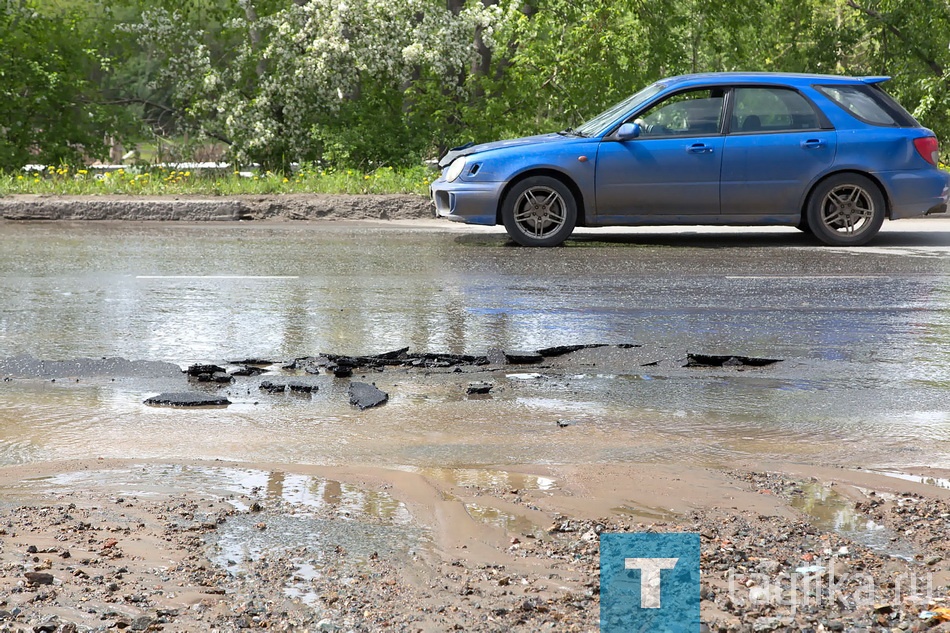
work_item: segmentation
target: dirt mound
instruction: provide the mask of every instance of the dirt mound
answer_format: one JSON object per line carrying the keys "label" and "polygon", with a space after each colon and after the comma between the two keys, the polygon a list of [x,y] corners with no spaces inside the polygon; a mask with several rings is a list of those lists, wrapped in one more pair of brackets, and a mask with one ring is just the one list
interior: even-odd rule
{"label": "dirt mound", "polygon": [[394,195],[359,195],[289,194],[265,196],[249,195],[215,197],[207,196],[54,196],[22,195],[0,198],[0,218],[17,221],[58,220],[214,221],[263,220],[395,220],[429,218],[435,214],[428,198],[414,194]]}

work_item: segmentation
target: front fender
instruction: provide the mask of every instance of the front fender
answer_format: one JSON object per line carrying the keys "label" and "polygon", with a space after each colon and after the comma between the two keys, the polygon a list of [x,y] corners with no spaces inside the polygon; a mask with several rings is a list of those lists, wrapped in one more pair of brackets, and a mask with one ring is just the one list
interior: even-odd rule
{"label": "front fender", "polygon": [[466,165],[457,182],[461,184],[484,185],[491,183],[504,183],[497,201],[499,210],[506,193],[514,183],[533,175],[549,175],[564,181],[578,196],[579,221],[585,221],[592,211],[591,204],[595,198],[594,193],[598,141],[579,139],[587,142],[569,142],[553,148],[551,143],[536,149],[522,146],[475,154],[466,157]]}

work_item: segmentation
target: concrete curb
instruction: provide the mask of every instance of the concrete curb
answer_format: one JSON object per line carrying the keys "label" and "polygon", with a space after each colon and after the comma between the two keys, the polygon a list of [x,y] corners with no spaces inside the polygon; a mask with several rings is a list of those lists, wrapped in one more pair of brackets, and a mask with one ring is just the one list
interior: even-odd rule
{"label": "concrete curb", "polygon": [[267,196],[177,197],[93,196],[11,196],[0,198],[0,218],[11,221],[80,221],[85,220],[168,221],[326,220],[363,219],[384,220],[433,218],[433,207],[427,198],[417,195],[352,195],[294,194]]}

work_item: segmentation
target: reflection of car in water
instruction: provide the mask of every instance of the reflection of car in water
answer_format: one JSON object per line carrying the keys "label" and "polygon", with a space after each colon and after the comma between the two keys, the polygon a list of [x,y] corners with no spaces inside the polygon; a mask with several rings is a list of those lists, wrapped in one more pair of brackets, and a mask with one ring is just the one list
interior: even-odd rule
{"label": "reflection of car in water", "polygon": [[562,244],[577,226],[656,225],[789,225],[808,231],[827,244],[862,245],[874,237],[884,221],[947,212],[950,176],[937,168],[938,140],[880,88],[886,77],[851,78],[830,76],[756,73],[719,73],[668,78],[648,87],[578,127],[557,133],[457,148],[441,159],[442,173],[431,187],[438,216],[475,224],[504,224],[512,239],[530,247]]}

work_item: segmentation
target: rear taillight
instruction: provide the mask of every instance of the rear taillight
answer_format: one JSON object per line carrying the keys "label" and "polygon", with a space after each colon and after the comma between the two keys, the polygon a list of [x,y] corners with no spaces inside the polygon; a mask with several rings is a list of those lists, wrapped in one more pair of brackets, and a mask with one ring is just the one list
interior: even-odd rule
{"label": "rear taillight", "polygon": [[914,139],[914,145],[919,154],[927,161],[937,167],[938,161],[938,142],[936,137],[931,136]]}

